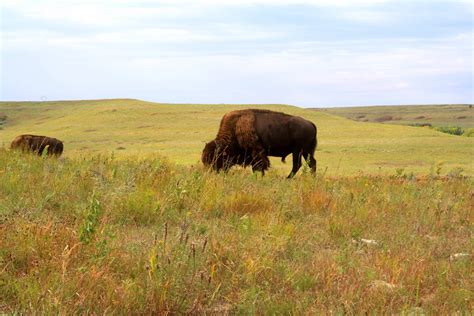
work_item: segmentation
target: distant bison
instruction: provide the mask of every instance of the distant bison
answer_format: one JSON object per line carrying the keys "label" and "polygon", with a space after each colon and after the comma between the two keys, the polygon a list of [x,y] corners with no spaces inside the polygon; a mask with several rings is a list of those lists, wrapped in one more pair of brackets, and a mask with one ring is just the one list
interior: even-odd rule
{"label": "distant bison", "polygon": [[206,144],[201,157],[204,165],[211,167],[216,171],[228,169],[234,165],[252,166],[253,171],[261,171],[263,175],[270,165],[269,156],[281,157],[284,163],[286,155],[293,154],[293,168],[288,178],[293,177],[301,167],[301,157],[305,158],[313,174],[316,170],[316,161],[313,156],[317,145],[317,128],[313,123],[300,117],[267,110],[251,109],[228,112],[222,119],[217,136],[214,140]]}
{"label": "distant bison", "polygon": [[20,135],[13,140],[11,144],[11,149],[17,149],[32,152],[37,154],[41,156],[47,147],[47,154],[51,156],[51,155],[60,156],[63,151],[63,142],[57,139],[45,136],[29,135]]}

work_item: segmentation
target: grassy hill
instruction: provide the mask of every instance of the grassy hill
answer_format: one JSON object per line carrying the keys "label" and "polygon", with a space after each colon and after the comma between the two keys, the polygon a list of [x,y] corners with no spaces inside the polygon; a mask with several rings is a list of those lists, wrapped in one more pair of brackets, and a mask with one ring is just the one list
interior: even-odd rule
{"label": "grassy hill", "polygon": [[[56,137],[65,142],[65,157],[73,157],[101,153],[109,154],[113,152],[116,157],[124,157],[132,155],[144,157],[156,153],[166,156],[172,161],[184,165],[199,163],[201,152],[205,142],[213,139],[218,130],[219,122],[223,114],[234,109],[254,107],[265,108],[302,116],[315,122],[319,130],[319,145],[316,155],[320,172],[326,169],[329,174],[347,175],[361,172],[375,174],[394,174],[397,169],[404,172],[427,173],[433,168],[441,167],[442,173],[463,169],[465,174],[473,175],[474,171],[471,158],[474,154],[474,139],[443,134],[429,129],[364,122],[356,122],[333,114],[333,110],[323,111],[315,111],[284,105],[226,105],[162,104],[126,99],[108,100],[38,102],[0,102],[0,117],[4,118],[0,135],[0,143],[6,148],[16,135],[26,133],[46,135]],[[272,159],[274,172],[288,173],[290,165],[284,165],[276,159]]]}
{"label": "grassy hill", "polygon": [[[473,138],[450,135],[423,128],[354,121],[328,113],[281,105],[170,105],[131,100],[94,100],[88,101],[0,103],[0,143],[6,148],[0,148],[0,314],[210,314],[214,315],[253,314],[287,315],[292,314],[468,314],[474,310],[474,294],[472,290],[472,219],[473,189],[472,177],[461,176],[459,172],[472,176]],[[320,171],[315,178],[303,169],[293,181],[284,178],[291,167],[273,159],[274,168],[264,177],[237,169],[218,174],[205,170],[199,160],[204,143],[215,136],[222,115],[230,110],[249,107],[263,107],[303,116],[318,124],[320,145],[316,154]],[[10,141],[21,132],[49,135],[65,140],[64,158],[49,159],[7,150]]]}
{"label": "grassy hill", "polygon": [[438,127],[457,126],[463,128],[474,128],[474,108],[468,104],[447,104],[445,105],[420,105],[398,106],[370,106],[348,107],[317,109],[326,113],[334,114],[340,116],[353,120],[364,122],[377,122],[381,123],[402,125],[427,124]]}

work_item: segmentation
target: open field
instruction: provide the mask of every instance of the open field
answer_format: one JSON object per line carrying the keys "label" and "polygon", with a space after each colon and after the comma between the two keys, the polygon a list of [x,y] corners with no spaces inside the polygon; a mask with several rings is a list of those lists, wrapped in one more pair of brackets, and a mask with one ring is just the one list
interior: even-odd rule
{"label": "open field", "polygon": [[394,106],[370,106],[333,108],[317,109],[317,110],[347,118],[353,120],[364,122],[377,122],[389,124],[405,125],[422,124],[430,124],[433,126],[441,127],[456,126],[463,128],[474,128],[474,108],[468,104],[449,104],[445,105],[428,105]]}
{"label": "open field", "polygon": [[[6,117],[0,135],[0,144],[6,147],[17,134],[30,133],[57,137],[65,142],[65,156],[70,158],[88,154],[101,153],[109,154],[113,151],[116,157],[125,157],[131,155],[143,157],[158,153],[181,165],[199,164],[201,152],[205,142],[213,139],[218,130],[219,122],[223,114],[234,109],[253,107],[266,108],[302,116],[313,121],[318,126],[319,144],[316,155],[320,172],[326,169],[328,175],[353,175],[360,172],[374,174],[394,174],[397,169],[405,172],[428,173],[432,169],[441,168],[441,173],[458,172],[462,169],[462,174],[473,175],[474,138],[460,137],[441,133],[430,129],[365,122],[357,122],[323,112],[282,105],[178,105],[151,103],[137,100],[122,99],[116,100],[72,101],[56,102],[0,102],[0,117]],[[283,174],[287,174],[291,168],[290,164],[284,165],[277,159],[272,159],[272,166]]]}
{"label": "open field", "polygon": [[472,180],[456,175],[441,177],[436,174],[415,177],[403,174],[382,177],[365,175],[331,177],[320,173],[315,178],[304,172],[292,181],[286,180],[275,170],[264,177],[237,170],[224,174],[208,173],[199,166],[179,166],[153,154],[149,157],[69,154],[65,159],[44,159],[0,149],[0,312],[27,314],[150,314],[178,313],[219,314],[343,314],[391,314],[403,312],[418,314],[469,314],[474,308],[472,281],[472,202]]}
{"label": "open field", "polygon": [[[163,314],[167,313],[224,314],[392,314],[396,313],[433,314],[472,313],[474,306],[472,263],[474,144],[474,138],[449,135],[424,128],[354,121],[328,113],[283,105],[170,105],[131,100],[97,100],[89,101],[0,103],[0,143],[5,148],[0,148],[0,313],[39,314]],[[293,180],[284,179],[291,167],[273,159],[273,166],[264,177],[238,168],[218,174],[206,171],[199,161],[204,142],[214,138],[222,115],[230,110],[248,107],[268,108],[302,116],[315,122],[319,129],[318,172],[313,178],[305,165]],[[65,154],[59,159],[22,154],[7,149],[11,139],[22,133],[43,134],[65,140]]]}

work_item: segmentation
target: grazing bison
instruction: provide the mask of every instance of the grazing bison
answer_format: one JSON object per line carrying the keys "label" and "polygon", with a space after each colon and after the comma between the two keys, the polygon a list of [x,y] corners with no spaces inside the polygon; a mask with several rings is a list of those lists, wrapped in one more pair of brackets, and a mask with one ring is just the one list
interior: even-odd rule
{"label": "grazing bison", "polygon": [[286,155],[293,154],[293,168],[288,178],[293,177],[301,166],[301,157],[305,158],[313,174],[316,170],[316,161],[313,156],[317,145],[317,128],[313,123],[300,117],[268,110],[252,109],[247,109],[230,112],[224,115],[220,123],[220,127],[216,138],[205,145],[201,158],[204,165],[212,167],[215,171],[226,170],[234,165],[252,166],[253,171],[261,171],[263,175],[270,165],[269,156],[281,157],[284,163]]}
{"label": "grazing bison", "polygon": [[57,139],[45,136],[29,135],[20,135],[13,140],[11,144],[11,149],[19,149],[25,151],[29,151],[38,154],[40,157],[45,149],[47,147],[47,154],[51,156],[51,155],[60,156],[63,151],[63,142]]}

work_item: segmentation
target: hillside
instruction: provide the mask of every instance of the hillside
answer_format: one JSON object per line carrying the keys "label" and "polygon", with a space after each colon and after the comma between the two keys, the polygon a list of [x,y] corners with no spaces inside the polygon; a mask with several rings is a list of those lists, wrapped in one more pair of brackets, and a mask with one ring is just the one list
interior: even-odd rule
{"label": "hillside", "polygon": [[[0,103],[0,117],[4,118],[0,135],[0,191],[0,314],[208,314],[212,315],[257,314],[285,315],[316,314],[467,314],[473,310],[472,273],[472,179],[459,174],[473,175],[473,138],[449,135],[424,128],[352,121],[335,115],[283,105],[177,105],[152,103],[135,100],[95,100],[36,103]],[[320,145],[316,154],[320,170],[315,178],[303,169],[291,182],[285,178],[290,166],[273,159],[274,167],[263,177],[236,169],[225,174],[209,172],[198,162],[204,142],[215,137],[221,116],[228,110],[249,107],[263,107],[303,116],[318,124]],[[45,159],[8,150],[10,140],[21,132],[55,136],[65,141],[65,155],[59,159]]]}
{"label": "hillside", "polygon": [[[56,137],[65,142],[65,157],[73,157],[97,153],[114,154],[117,158],[132,155],[145,156],[158,153],[179,164],[186,165],[199,163],[201,151],[206,141],[213,139],[218,129],[220,119],[224,113],[234,109],[254,107],[265,108],[302,116],[315,122],[319,130],[319,146],[316,154],[319,170],[338,175],[355,174],[361,171],[365,173],[383,173],[394,174],[397,169],[405,172],[428,173],[431,168],[441,166],[443,174],[461,167],[464,173],[472,175],[474,171],[471,158],[474,154],[474,138],[458,137],[422,128],[353,121],[336,115],[332,110],[324,111],[316,111],[285,105],[230,105],[162,104],[126,99],[106,100],[37,102],[0,102],[0,116],[4,118],[0,135],[0,145],[7,147],[16,135],[26,133],[40,134]],[[284,165],[276,159],[272,159],[273,170],[287,172],[291,165]]]}
{"label": "hillside", "polygon": [[474,110],[470,104],[447,104],[445,105],[421,105],[399,106],[370,106],[348,107],[316,109],[316,110],[344,117],[353,120],[365,122],[376,122],[389,124],[408,125],[414,125],[429,124],[433,126],[457,126],[463,128],[474,128]]}

